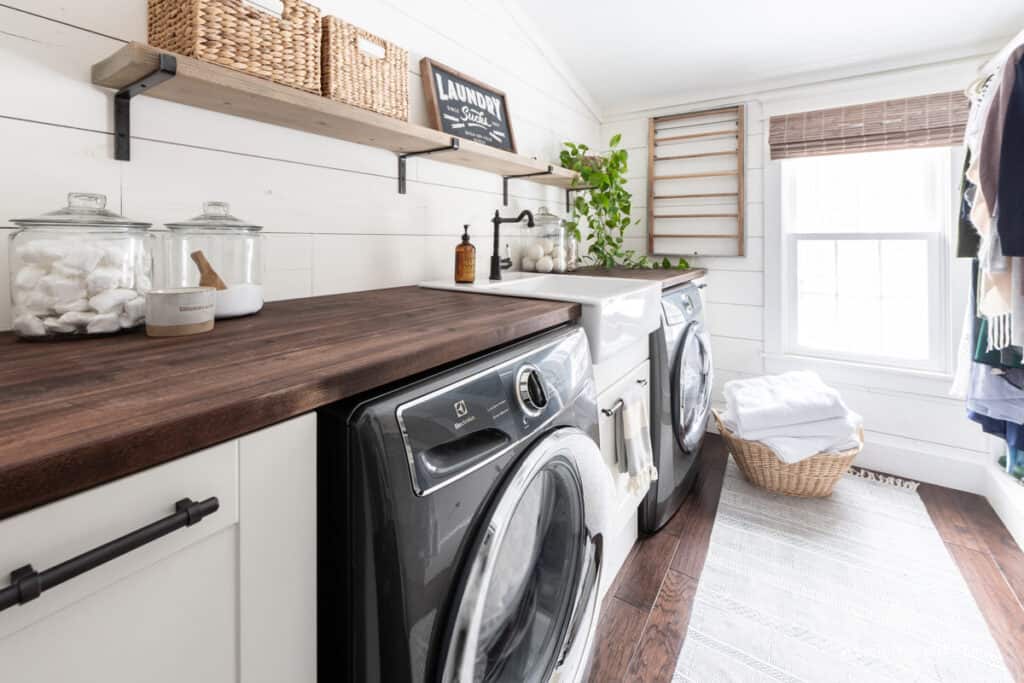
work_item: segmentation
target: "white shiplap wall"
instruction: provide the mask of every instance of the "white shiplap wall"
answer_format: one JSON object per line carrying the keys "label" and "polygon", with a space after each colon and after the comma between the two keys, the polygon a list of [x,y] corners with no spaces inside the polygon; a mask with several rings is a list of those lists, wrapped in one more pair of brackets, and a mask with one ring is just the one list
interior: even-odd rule
{"label": "white shiplap wall", "polygon": [[[631,111],[628,103],[620,103],[615,114],[606,116],[600,133],[603,141],[620,131],[631,155],[631,188],[641,204],[646,198],[647,118],[743,102],[747,104],[746,211],[747,248],[745,258],[690,258],[692,264],[708,267],[708,323],[712,337],[715,372],[715,401],[722,406],[722,385],[728,380],[805,366],[820,370],[827,381],[840,389],[849,405],[865,417],[867,446],[859,461],[867,466],[956,488],[985,493],[989,485],[990,444],[966,417],[962,401],[948,397],[949,379],[942,377],[892,377],[883,372],[867,372],[859,368],[825,369],[793,359],[772,362],[779,352],[769,338],[781,315],[770,288],[780,275],[771,268],[771,254],[777,234],[770,222],[771,197],[766,197],[767,135],[768,118],[776,114],[959,89],[970,82],[978,65],[977,60],[961,61],[823,82],[814,85],[745,94],[726,99],[695,102],[680,101],[677,105]],[[642,222],[630,232],[633,248],[646,249],[646,228]],[[952,334],[958,335],[962,308],[954,312]],[[968,287],[968,279],[951,283]]]}
{"label": "white shiplap wall", "polygon": [[[470,222],[482,274],[489,257],[489,217],[501,202],[501,178],[424,159],[410,159],[408,195],[396,193],[396,157],[388,152],[149,98],[134,99],[132,162],[113,161],[111,92],[90,84],[90,67],[130,40],[146,42],[146,0],[9,0],[0,6],[0,159],[0,329],[9,328],[8,220],[59,208],[70,190],[106,193],[110,206],[130,217],[159,224],[196,215],[207,198],[229,201],[235,214],[266,226],[266,286],[271,300],[409,284],[450,275],[461,225]],[[555,161],[563,140],[596,143],[599,125],[595,106],[514,3],[497,0],[433,0],[429,3],[323,0],[316,3],[327,14],[335,14],[410,50],[411,121],[428,124],[417,63],[427,55],[508,92],[519,153]],[[542,205],[561,206],[565,198],[555,189],[512,180],[509,213]],[[517,250],[517,229],[511,228],[508,241]]]}

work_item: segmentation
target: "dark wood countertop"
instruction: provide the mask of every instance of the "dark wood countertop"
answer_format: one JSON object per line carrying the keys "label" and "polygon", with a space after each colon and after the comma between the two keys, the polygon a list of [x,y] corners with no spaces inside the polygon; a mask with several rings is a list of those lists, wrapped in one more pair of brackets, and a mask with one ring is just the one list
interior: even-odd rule
{"label": "dark wood countertop", "polygon": [[331,403],[580,318],[580,307],[575,304],[403,287],[272,303],[256,316],[218,322],[211,333],[188,337],[155,339],[138,332],[117,337],[59,342],[18,342],[11,333],[0,335],[0,518],[4,517],[254,431]]}
{"label": "dark wood countertop", "polygon": [[686,283],[706,275],[706,269],[700,268],[692,268],[684,270],[670,269],[656,269],[604,268],[593,266],[575,270],[572,274],[580,275],[606,277],[614,277],[654,281],[661,281],[663,290]]}

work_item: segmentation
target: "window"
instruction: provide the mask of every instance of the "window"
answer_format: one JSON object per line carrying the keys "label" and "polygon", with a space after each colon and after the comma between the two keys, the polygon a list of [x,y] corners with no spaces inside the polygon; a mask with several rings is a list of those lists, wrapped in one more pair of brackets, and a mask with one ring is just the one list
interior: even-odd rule
{"label": "window", "polygon": [[784,286],[786,348],[790,353],[931,370],[944,370],[949,324],[944,305],[949,232],[953,216],[953,172],[955,151],[951,148],[927,148],[783,159],[781,163],[781,213],[786,279]]}

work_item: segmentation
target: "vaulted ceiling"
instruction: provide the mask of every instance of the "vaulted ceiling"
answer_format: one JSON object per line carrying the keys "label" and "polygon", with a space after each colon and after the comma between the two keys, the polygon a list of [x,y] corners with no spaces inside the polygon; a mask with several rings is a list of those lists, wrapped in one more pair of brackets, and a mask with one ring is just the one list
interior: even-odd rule
{"label": "vaulted ceiling", "polygon": [[824,2],[817,0],[620,0],[613,2],[586,0],[517,0],[547,40],[553,46],[603,110],[615,110],[627,104],[647,104],[671,96],[698,96],[702,90],[755,89],[771,83],[813,76],[848,67],[883,68],[960,58],[996,49],[1024,27],[1024,2],[1020,0],[860,0],[853,2]]}

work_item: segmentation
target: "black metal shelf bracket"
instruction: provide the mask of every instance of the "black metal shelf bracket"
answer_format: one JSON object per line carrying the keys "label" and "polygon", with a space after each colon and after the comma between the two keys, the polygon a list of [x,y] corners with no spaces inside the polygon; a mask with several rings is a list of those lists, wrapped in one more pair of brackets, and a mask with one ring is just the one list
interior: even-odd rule
{"label": "black metal shelf bracket", "polygon": [[511,179],[515,179],[535,177],[549,175],[553,174],[553,165],[548,165],[546,171],[534,172],[525,174],[502,176],[503,206],[508,206],[509,198],[508,181]]}
{"label": "black metal shelf bracket", "polygon": [[590,190],[595,188],[588,186],[584,186],[580,187],[576,187],[568,188],[565,191],[565,207],[566,213],[570,213],[572,205],[571,194],[575,192]]}
{"label": "black metal shelf bracket", "polygon": [[29,563],[11,572],[11,584],[0,590],[0,611],[38,598],[43,592],[181,528],[194,525],[219,509],[219,501],[215,496],[199,502],[186,498],[175,502],[175,513],[38,573]]}
{"label": "black metal shelf bracket", "polygon": [[130,161],[130,104],[132,98],[165,81],[175,76],[177,68],[176,57],[162,52],[159,56],[158,66],[156,70],[139,80],[119,90],[114,97],[115,151],[115,159],[122,161]]}
{"label": "black metal shelf bracket", "polygon": [[399,194],[406,194],[406,171],[407,167],[406,160],[409,157],[428,155],[440,152],[449,151],[457,151],[460,147],[459,138],[453,136],[448,146],[420,151],[402,153],[398,155],[398,190]]}

